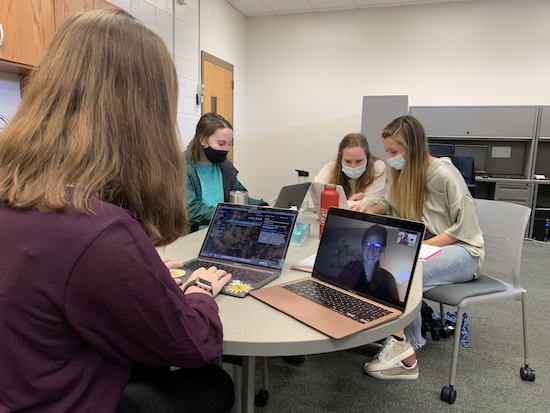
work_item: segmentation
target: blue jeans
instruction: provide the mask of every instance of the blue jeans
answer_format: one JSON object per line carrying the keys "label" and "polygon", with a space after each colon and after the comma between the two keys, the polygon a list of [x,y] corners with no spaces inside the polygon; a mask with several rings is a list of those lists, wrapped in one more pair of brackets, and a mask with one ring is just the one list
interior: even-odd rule
{"label": "blue jeans", "polygon": [[[452,244],[442,247],[442,252],[436,256],[423,263],[422,267],[423,279],[423,293],[437,286],[465,282],[473,279],[478,263],[479,257],[472,256],[464,247]],[[421,333],[421,314],[419,313],[413,322],[407,326],[404,330],[405,335],[415,350],[421,348],[426,342]]]}

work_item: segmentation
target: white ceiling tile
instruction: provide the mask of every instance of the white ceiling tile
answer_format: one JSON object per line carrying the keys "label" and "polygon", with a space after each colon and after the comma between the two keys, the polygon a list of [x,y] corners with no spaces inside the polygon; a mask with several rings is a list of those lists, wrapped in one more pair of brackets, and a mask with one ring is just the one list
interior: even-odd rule
{"label": "white ceiling tile", "polygon": [[401,5],[401,0],[355,0],[355,4],[356,3],[358,7],[367,6],[371,7],[376,6],[399,5]]}
{"label": "white ceiling tile", "polygon": [[317,8],[313,11],[318,12],[339,11],[350,10],[355,10],[358,8],[355,6],[349,6],[347,7],[339,7],[321,8]]}
{"label": "white ceiling tile", "polygon": [[263,13],[268,14],[272,14],[270,9],[263,3],[259,0],[229,0],[230,5],[231,4],[238,10],[245,15]]}
{"label": "white ceiling tile", "polygon": [[450,2],[450,0],[403,0],[403,5],[413,5],[424,4],[437,3],[441,3]]}
{"label": "white ceiling tile", "polygon": [[464,1],[477,1],[475,0],[226,0],[242,13],[247,16],[260,16],[278,14],[285,14],[313,12],[358,9],[379,7],[428,4]]}
{"label": "white ceiling tile", "polygon": [[313,10],[311,6],[307,0],[262,0],[265,5],[274,12],[290,12],[297,11],[295,12],[311,11]]}
{"label": "white ceiling tile", "polygon": [[353,0],[308,0],[310,4],[315,10],[326,9],[349,8],[356,8]]}
{"label": "white ceiling tile", "polygon": [[269,12],[251,13],[246,13],[246,16],[250,17],[259,16],[266,16],[268,15],[273,16],[274,14],[273,12],[269,11]]}
{"label": "white ceiling tile", "polygon": [[310,9],[306,10],[289,10],[291,11],[285,10],[276,12],[273,14],[279,15],[298,14],[303,13],[301,14],[308,13],[313,13],[314,11],[313,9]]}

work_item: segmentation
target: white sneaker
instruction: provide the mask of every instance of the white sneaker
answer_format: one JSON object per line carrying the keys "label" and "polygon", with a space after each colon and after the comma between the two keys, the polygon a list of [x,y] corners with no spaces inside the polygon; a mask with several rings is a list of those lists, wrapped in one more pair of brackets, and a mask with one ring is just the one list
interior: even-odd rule
{"label": "white sneaker", "polygon": [[398,379],[399,380],[413,380],[418,378],[419,374],[418,362],[416,360],[412,367],[407,367],[401,361],[392,367],[392,368],[380,371],[368,371],[367,373],[371,376],[379,379],[388,380]]}
{"label": "white sneaker", "polygon": [[383,345],[373,359],[373,361],[365,363],[364,368],[367,373],[377,372],[391,368],[406,358],[414,354],[414,350],[407,338],[399,339],[392,335],[386,339]]}

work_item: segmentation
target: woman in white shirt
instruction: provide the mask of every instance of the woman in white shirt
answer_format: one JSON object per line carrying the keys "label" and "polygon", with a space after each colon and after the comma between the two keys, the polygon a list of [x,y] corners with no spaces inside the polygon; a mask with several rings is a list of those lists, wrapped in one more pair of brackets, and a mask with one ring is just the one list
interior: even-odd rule
{"label": "woman in white shirt", "polygon": [[359,205],[369,207],[374,206],[380,198],[386,182],[386,167],[385,162],[373,155],[370,151],[368,142],[365,136],[359,133],[350,133],[345,136],[340,143],[336,160],[327,163],[315,177],[314,182],[337,184],[342,186],[347,196],[349,205]]}

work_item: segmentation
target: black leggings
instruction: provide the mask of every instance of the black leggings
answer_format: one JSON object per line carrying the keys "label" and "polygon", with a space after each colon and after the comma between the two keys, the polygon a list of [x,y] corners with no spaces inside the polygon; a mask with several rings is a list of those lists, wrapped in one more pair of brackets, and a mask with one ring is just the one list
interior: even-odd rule
{"label": "black leggings", "polygon": [[205,367],[180,369],[171,371],[169,367],[151,367],[140,365],[134,367],[128,383],[117,408],[116,413],[189,413],[195,412],[214,413],[221,413],[230,412],[234,403],[234,388],[232,379],[222,367],[214,364],[210,364]]}

